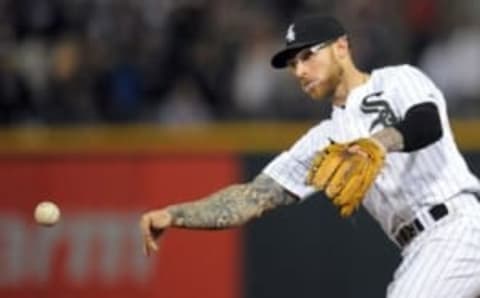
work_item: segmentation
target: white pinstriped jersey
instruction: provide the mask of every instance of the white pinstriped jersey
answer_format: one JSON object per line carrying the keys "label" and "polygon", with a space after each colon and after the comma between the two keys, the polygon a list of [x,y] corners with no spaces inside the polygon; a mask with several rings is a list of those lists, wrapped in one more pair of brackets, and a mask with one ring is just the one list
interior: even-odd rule
{"label": "white pinstriped jersey", "polygon": [[446,201],[453,196],[463,191],[480,192],[480,182],[469,170],[454,141],[448,120],[445,100],[440,90],[420,70],[408,65],[381,68],[373,71],[368,81],[350,92],[344,107],[334,107],[330,118],[323,121],[311,129],[288,150],[279,155],[262,171],[288,190],[303,199],[314,192],[313,188],[305,185],[306,174],[316,151],[328,145],[330,139],[339,142],[346,142],[362,137],[366,137],[402,119],[410,107],[425,102],[434,102],[440,113],[443,135],[440,140],[420,150],[411,153],[395,152],[387,154],[385,165],[362,204],[378,222],[390,237],[395,234],[401,225],[413,219],[423,208]]}

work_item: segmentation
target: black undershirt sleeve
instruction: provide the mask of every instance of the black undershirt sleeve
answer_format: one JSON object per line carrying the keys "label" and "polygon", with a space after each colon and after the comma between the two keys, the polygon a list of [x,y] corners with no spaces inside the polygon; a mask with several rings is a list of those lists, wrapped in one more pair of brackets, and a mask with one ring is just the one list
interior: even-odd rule
{"label": "black undershirt sleeve", "polygon": [[441,138],[443,133],[438,108],[433,102],[427,102],[426,103],[418,104],[411,107],[407,112],[403,120],[395,124],[394,127],[402,134],[404,143],[404,152],[412,152],[423,148],[437,141]]}

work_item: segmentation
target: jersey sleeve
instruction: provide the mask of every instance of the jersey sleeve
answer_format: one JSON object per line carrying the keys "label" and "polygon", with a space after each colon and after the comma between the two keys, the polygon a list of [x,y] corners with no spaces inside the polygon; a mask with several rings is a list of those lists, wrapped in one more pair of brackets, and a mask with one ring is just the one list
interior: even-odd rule
{"label": "jersey sleeve", "polygon": [[410,108],[416,105],[428,102],[432,102],[441,110],[445,108],[445,101],[442,94],[432,81],[420,70],[410,65],[404,65],[399,68],[392,77],[393,82],[391,82],[394,95],[390,100],[392,100],[392,104],[396,114],[402,119],[403,119]]}
{"label": "jersey sleeve", "polygon": [[269,176],[287,190],[302,199],[304,199],[315,192],[314,188],[305,184],[309,168],[316,152],[326,147],[329,143],[328,135],[329,119],[312,128],[303,136],[288,150],[281,153],[275,158],[263,169],[263,173]]}

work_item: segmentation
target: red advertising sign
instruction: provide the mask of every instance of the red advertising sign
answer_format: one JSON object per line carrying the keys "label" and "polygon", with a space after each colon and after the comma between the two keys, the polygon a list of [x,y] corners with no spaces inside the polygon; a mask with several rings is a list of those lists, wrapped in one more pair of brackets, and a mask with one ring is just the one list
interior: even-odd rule
{"label": "red advertising sign", "polygon": [[[219,298],[240,297],[240,261],[239,232],[235,230],[215,232],[172,229],[167,232],[157,255],[149,258],[142,255],[138,222],[140,214],[147,209],[165,206],[169,204],[199,198],[238,180],[239,166],[231,156],[211,155],[169,156],[165,155],[137,156],[71,156],[16,157],[0,159],[0,297],[18,298],[93,297],[149,297],[182,298],[200,297]],[[38,226],[33,221],[33,211],[36,204],[43,200],[52,200],[58,204],[62,212],[62,219],[56,226],[48,228]]]}

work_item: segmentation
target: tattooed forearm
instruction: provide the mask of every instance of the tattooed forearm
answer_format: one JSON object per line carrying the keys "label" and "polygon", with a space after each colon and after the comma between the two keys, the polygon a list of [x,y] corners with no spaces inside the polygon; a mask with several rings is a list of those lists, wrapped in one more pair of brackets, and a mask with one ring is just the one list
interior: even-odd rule
{"label": "tattooed forearm", "polygon": [[404,144],[403,137],[400,132],[396,129],[392,127],[388,127],[372,135],[372,137],[378,141],[383,144],[388,152],[397,151],[402,151],[404,147]]}
{"label": "tattooed forearm", "polygon": [[265,175],[261,174],[253,181],[249,183],[230,186],[210,196],[198,201],[171,206],[167,209],[173,218],[173,226],[188,228],[211,229],[219,229],[239,226],[254,218],[260,217],[264,212],[280,206],[294,203],[297,199],[286,191],[272,179]]}

